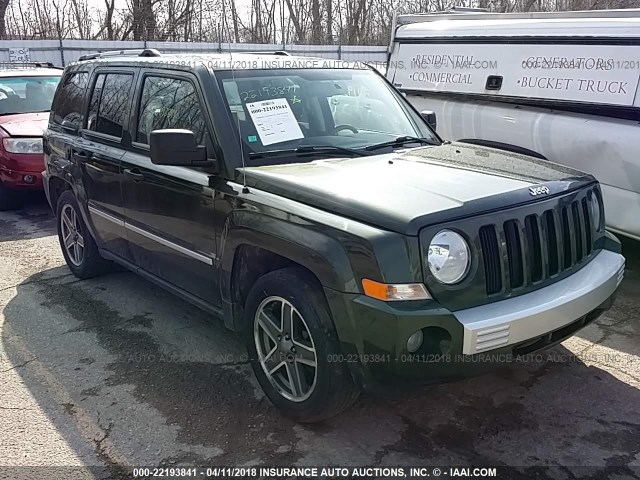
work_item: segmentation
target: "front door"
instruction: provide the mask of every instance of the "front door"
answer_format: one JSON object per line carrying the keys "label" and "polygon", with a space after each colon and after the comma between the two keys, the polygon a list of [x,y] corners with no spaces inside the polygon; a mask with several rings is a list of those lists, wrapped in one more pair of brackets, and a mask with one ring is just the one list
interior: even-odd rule
{"label": "front door", "polygon": [[162,75],[154,73],[144,75],[139,82],[139,96],[131,146],[122,159],[122,186],[127,237],[136,265],[153,276],[213,306],[220,306],[215,237],[213,190],[209,186],[209,174],[199,168],[153,165],[149,152],[149,134],[154,130],[172,128],[192,130],[202,145],[210,144],[208,132],[195,78],[188,76]]}

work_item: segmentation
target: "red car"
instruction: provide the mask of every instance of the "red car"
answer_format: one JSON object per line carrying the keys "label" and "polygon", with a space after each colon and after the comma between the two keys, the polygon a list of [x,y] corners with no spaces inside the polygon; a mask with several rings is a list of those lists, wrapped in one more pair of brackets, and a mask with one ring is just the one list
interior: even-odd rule
{"label": "red car", "polygon": [[62,74],[62,69],[55,68],[51,65],[37,63],[35,64],[0,64],[0,210],[15,208],[20,206],[23,191],[43,190],[41,173],[44,169],[42,142],[42,135],[47,126],[52,100],[58,83]]}

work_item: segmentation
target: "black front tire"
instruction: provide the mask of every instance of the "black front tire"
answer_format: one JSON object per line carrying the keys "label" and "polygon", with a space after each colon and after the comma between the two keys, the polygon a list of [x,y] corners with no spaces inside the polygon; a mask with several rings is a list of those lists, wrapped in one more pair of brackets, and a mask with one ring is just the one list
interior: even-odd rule
{"label": "black front tire", "polygon": [[[248,294],[244,313],[245,339],[254,372],[267,397],[283,414],[299,422],[309,423],[322,421],[338,414],[346,409],[356,401],[361,389],[354,381],[346,364],[339,361],[341,351],[338,338],[323,291],[317,280],[305,268],[293,267],[270,272],[258,279]],[[315,378],[315,385],[307,398],[301,401],[293,401],[285,397],[268,377],[259,359],[257,342],[254,328],[257,320],[256,316],[261,305],[270,298],[283,298],[294,307],[302,318],[315,347],[317,362],[317,372]]]}
{"label": "black front tire", "polygon": [[[101,257],[96,244],[84,221],[77,201],[72,191],[68,190],[62,193],[58,199],[56,211],[57,223],[57,231],[62,252],[68,267],[76,277],[83,279],[91,278],[108,272],[111,268],[111,262]],[[80,261],[71,259],[72,253],[66,248],[63,236],[63,211],[69,212],[69,209],[73,209],[77,218],[77,230],[80,236],[83,240],[83,254]]]}
{"label": "black front tire", "polygon": [[0,183],[0,211],[4,211],[11,210],[18,208],[20,204],[20,192],[15,191],[7,188]]}

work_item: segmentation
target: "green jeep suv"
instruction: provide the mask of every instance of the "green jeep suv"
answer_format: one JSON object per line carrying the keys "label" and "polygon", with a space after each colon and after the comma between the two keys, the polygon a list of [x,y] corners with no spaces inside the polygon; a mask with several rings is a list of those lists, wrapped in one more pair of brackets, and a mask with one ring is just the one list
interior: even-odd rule
{"label": "green jeep suv", "polygon": [[364,65],[274,54],[163,55],[154,50],[88,55],[65,69],[44,139],[46,195],[56,214],[62,252],[71,271],[82,279],[107,271],[114,261],[208,311],[244,337],[255,375],[270,400],[284,413],[302,422],[320,421],[350,406],[363,387],[397,379],[431,381],[460,377],[559,342],[579,330],[609,308],[624,271],[620,243],[606,231],[599,184],[592,176],[536,158],[474,145],[442,141],[419,112],[376,71]]}

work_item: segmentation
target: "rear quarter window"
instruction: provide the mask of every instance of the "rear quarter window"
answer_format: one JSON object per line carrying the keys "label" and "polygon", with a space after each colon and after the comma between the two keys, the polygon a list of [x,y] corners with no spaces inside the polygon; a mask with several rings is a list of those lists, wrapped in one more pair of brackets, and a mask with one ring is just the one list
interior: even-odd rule
{"label": "rear quarter window", "polygon": [[78,128],[82,127],[84,98],[88,82],[88,72],[67,73],[63,79],[54,98],[50,118],[50,123]]}

